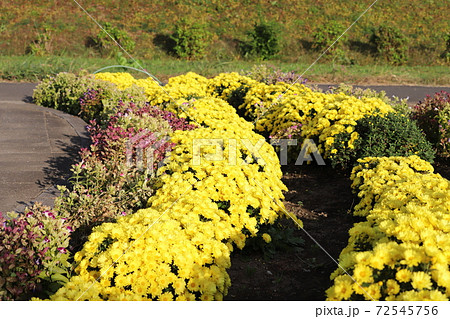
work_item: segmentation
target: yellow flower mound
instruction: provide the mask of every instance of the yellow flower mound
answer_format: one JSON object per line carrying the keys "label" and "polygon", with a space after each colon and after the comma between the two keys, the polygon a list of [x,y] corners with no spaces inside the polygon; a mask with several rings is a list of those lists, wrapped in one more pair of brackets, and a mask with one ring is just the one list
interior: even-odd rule
{"label": "yellow flower mound", "polygon": [[95,74],[95,78],[101,80],[110,82],[116,84],[117,88],[121,90],[123,90],[130,87],[134,84],[136,84],[136,80],[131,74],[122,72],[115,73],[107,72],[102,72],[104,73],[99,73]]}
{"label": "yellow flower mound", "polygon": [[128,73],[113,73],[105,72],[103,73],[97,73],[94,78],[115,83],[119,89],[123,90],[132,86],[135,85],[143,88],[149,103],[153,105],[157,105],[169,102],[174,102],[180,98],[191,97],[201,97],[207,95],[206,91],[208,83],[208,79],[192,72],[182,75],[170,78],[167,85],[161,86],[151,77],[144,79],[136,79]]}
{"label": "yellow flower mound", "polygon": [[207,93],[211,96],[220,98],[226,100],[229,98],[232,91],[244,86],[250,87],[248,86],[256,85],[258,82],[248,77],[239,74],[235,72],[230,73],[222,73],[213,78],[208,81],[207,89]]}
{"label": "yellow flower mound", "polygon": [[282,82],[275,84],[258,83],[253,85],[245,96],[244,103],[238,107],[245,110],[245,115],[253,119],[259,118],[274,107],[280,103],[280,99],[282,99],[292,95],[302,95],[309,92],[312,92],[312,90],[301,84],[296,83],[293,85]]}
{"label": "yellow flower mound", "polygon": [[110,82],[115,84],[119,90],[123,90],[135,86],[142,88],[147,97],[151,94],[155,94],[155,90],[161,94],[165,92],[163,90],[160,86],[154,79],[150,77],[143,79],[136,79],[128,73],[115,73],[105,72],[103,73],[99,73],[95,74],[95,78],[101,80]]}
{"label": "yellow flower mound", "polygon": [[[345,131],[349,133],[353,132],[357,121],[363,117],[377,112],[383,114],[390,112],[395,112],[393,108],[377,98],[358,98],[341,93],[337,94],[330,94],[313,91],[305,86],[297,83],[293,85],[281,82],[269,85],[262,83],[247,82],[250,88],[245,97],[244,102],[239,108],[244,109],[245,115],[249,118],[255,120],[256,131],[267,133],[271,137],[278,137],[295,125],[301,124],[301,128],[298,133],[302,138],[315,140],[318,144],[318,149],[326,159],[338,151],[333,149],[334,137],[338,134]],[[358,137],[356,132],[347,146],[351,148]],[[226,75],[219,75],[220,79]]]}
{"label": "yellow flower mound", "polygon": [[[228,210],[228,215],[221,214],[229,226],[239,232],[244,229],[254,236],[258,231],[257,226],[262,223],[273,223],[282,210],[283,190],[287,189],[281,181],[282,174],[276,154],[272,146],[267,143],[259,136],[252,132],[238,134],[228,131],[221,131],[209,128],[200,128],[192,131],[177,131],[173,134],[172,141],[177,144],[168,159],[168,164],[160,169],[168,173],[162,176],[163,186],[150,200],[151,208],[155,205],[165,205],[168,197],[175,199],[182,194],[185,188],[179,186],[194,184],[197,192],[202,194],[202,198],[208,198],[214,202],[227,202]],[[243,238],[232,239],[241,248],[243,243],[235,241]],[[252,146],[256,146],[256,152],[252,152]],[[253,217],[249,216],[249,208]],[[233,230],[229,228],[228,233]]]}
{"label": "yellow flower mound", "polygon": [[368,158],[359,160],[360,164],[352,172],[353,187],[359,190],[360,203],[355,207],[355,215],[365,216],[367,221],[355,224],[349,232],[350,237],[348,246],[342,251],[339,260],[340,264],[357,281],[355,282],[339,268],[332,275],[335,284],[327,290],[328,300],[343,300],[354,299],[356,295],[361,295],[367,300],[447,300],[450,295],[450,182],[439,175],[433,173],[433,166],[415,155],[410,157]]}
{"label": "yellow flower mound", "polygon": [[208,79],[193,72],[189,72],[186,74],[170,78],[166,86],[150,88],[145,91],[148,98],[148,102],[152,105],[158,105],[170,102],[176,102],[178,99],[183,98],[202,97],[207,95],[207,89]]}
{"label": "yellow flower mound", "polygon": [[191,124],[194,124],[221,130],[230,130],[237,133],[239,132],[248,133],[253,131],[254,126],[239,116],[234,108],[226,102],[218,98],[210,97],[203,97],[205,98],[187,100],[182,98],[175,103],[168,104],[165,108],[167,110],[175,113],[180,117],[188,119]]}
{"label": "yellow flower mound", "polygon": [[116,223],[105,223],[96,228],[81,251],[75,255],[75,260],[78,264],[76,271],[78,275],[72,278],[68,284],[52,296],[52,300],[193,300],[197,299],[212,300],[221,300],[230,284],[230,280],[225,270],[230,266],[229,251],[226,245],[215,239],[209,234],[204,232],[205,228],[198,218],[200,211],[207,215],[208,210],[207,205],[202,205],[202,198],[195,198],[195,194],[187,194],[173,205],[170,210],[154,209],[149,208],[119,219]]}
{"label": "yellow flower mound", "polygon": [[151,94],[154,94],[155,91],[159,92],[159,94],[164,94],[164,92],[160,85],[153,79],[153,78],[150,77],[143,79],[135,79],[133,83],[139,87],[142,87],[144,90],[144,92],[147,97]]}
{"label": "yellow flower mound", "polygon": [[256,129],[261,132],[266,132],[273,136],[277,135],[277,133],[281,132],[298,123],[305,124],[311,117],[313,115],[322,110],[326,104],[332,101],[331,95],[314,92],[308,89],[301,93],[281,95],[275,103],[256,121]]}

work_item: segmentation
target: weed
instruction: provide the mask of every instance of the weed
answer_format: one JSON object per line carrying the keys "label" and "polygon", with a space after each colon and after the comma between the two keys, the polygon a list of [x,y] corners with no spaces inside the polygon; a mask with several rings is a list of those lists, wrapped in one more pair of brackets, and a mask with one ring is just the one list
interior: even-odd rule
{"label": "weed", "polygon": [[38,31],[36,40],[33,41],[29,46],[26,51],[28,53],[32,55],[39,56],[46,56],[51,54],[52,50],[52,35],[55,30],[51,27],[45,24],[42,31]]}

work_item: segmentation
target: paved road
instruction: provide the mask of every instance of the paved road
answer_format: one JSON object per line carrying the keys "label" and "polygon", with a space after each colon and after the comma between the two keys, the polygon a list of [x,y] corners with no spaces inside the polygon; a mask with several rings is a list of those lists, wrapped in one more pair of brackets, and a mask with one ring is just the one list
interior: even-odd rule
{"label": "paved road", "polygon": [[67,180],[70,164],[76,160],[80,147],[85,146],[88,140],[84,122],[79,118],[54,110],[40,107],[30,102],[34,84],[22,84],[0,83],[0,212],[14,211],[23,211],[25,206],[36,200],[51,205],[56,191],[53,185],[62,184]]}
{"label": "paved road", "polygon": [[[450,92],[450,86],[431,87],[427,86],[365,86],[361,86],[356,86],[364,89],[369,88],[378,91],[385,91],[388,97],[396,96],[400,98],[408,98],[408,104],[412,105],[424,99],[428,95],[433,95],[437,92],[444,91]],[[327,90],[330,84],[319,84],[318,86],[323,90]]]}
{"label": "paved road", "polygon": [[[69,175],[70,164],[77,160],[78,150],[88,142],[87,132],[85,130],[86,123],[76,117],[51,109],[43,108],[31,103],[31,97],[35,84],[25,83],[0,83],[0,212],[14,211],[23,211],[24,207],[34,201],[39,201],[51,205],[56,192],[53,185],[64,183]],[[427,94],[431,95],[440,90],[450,91],[450,87],[372,86],[373,89],[386,91],[388,96],[395,95],[402,98],[409,97],[409,103],[415,103],[424,98]],[[329,85],[320,85],[325,90]]]}

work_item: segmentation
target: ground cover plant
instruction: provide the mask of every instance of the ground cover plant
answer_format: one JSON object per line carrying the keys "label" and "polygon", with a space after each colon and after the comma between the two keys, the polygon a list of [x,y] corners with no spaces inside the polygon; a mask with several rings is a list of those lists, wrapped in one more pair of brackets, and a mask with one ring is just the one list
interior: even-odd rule
{"label": "ground cover plant", "polygon": [[[254,70],[251,74],[225,73],[209,79],[192,72],[172,78],[162,88],[150,78],[137,79],[126,73],[108,73],[72,75],[64,74],[43,81],[35,92],[36,102],[50,106],[71,105],[64,110],[96,121],[91,122],[91,148],[82,151],[82,161],[73,167],[72,186],[64,189],[56,202],[54,215],[63,216],[71,232],[69,245],[57,247],[66,254],[72,266],[64,274],[65,280],[46,294],[38,294],[36,274],[29,279],[30,285],[14,295],[8,289],[4,299],[36,298],[56,300],[223,300],[230,290],[231,299],[241,295],[233,286],[229,277],[240,272],[232,267],[234,256],[245,256],[249,249],[262,249],[265,256],[269,256],[280,240],[293,247],[303,269],[307,269],[306,259],[316,264],[303,239],[291,229],[303,226],[303,219],[311,216],[303,206],[314,202],[308,192],[309,185],[302,185],[298,172],[282,171],[282,146],[273,146],[275,138],[296,138],[297,148],[290,155],[298,155],[307,140],[310,146],[303,155],[305,159],[313,153],[320,153],[328,167],[324,174],[341,174],[338,190],[348,179],[345,171],[330,172],[333,156],[357,148],[362,132],[358,130],[359,121],[366,119],[380,123],[393,117],[410,121],[394,101],[378,98],[370,92],[355,94],[316,91],[300,83],[292,84],[276,81],[271,71],[267,77]],[[436,279],[448,270],[448,262],[439,232],[446,231],[446,217],[448,213],[448,181],[432,171],[431,164],[416,156],[392,157],[388,150],[380,150],[376,157],[363,159],[357,154],[347,164],[349,169],[356,163],[352,176],[354,188],[360,192],[353,214],[367,218],[367,222],[356,223],[351,231],[348,247],[342,250],[341,261],[351,272],[358,271],[353,254],[362,251],[374,254],[371,273],[376,278],[358,282],[362,288],[337,272],[332,275],[333,283],[323,280],[311,297],[319,299],[327,293],[329,299],[356,299],[370,296],[374,299],[449,299],[447,283]],[[414,153],[424,150],[424,159],[431,160],[430,145],[425,143],[425,136],[415,126],[415,141],[410,140],[410,125],[398,125],[399,132],[394,149],[407,149]],[[397,232],[391,215],[399,216],[398,224],[408,228],[400,214],[417,209],[425,213],[414,220],[422,233]],[[334,213],[333,220],[345,219],[348,227],[355,222],[348,213],[353,207],[351,194],[338,205],[347,208]],[[422,241],[437,249],[425,251],[418,264],[409,257],[412,244],[419,245]],[[412,272],[411,279],[393,283],[392,269]],[[349,240],[344,230],[339,236],[342,246],[331,248],[336,256]],[[301,189],[304,202],[292,203],[296,189]],[[322,278],[328,278],[334,266],[322,268]],[[341,134],[348,134],[350,139],[337,146]],[[387,244],[396,247],[391,257],[384,248]],[[71,89],[74,83],[89,83],[82,89]],[[49,102],[53,94],[63,97],[59,102]],[[434,226],[428,232],[423,230],[425,221]],[[293,74],[277,74],[275,78],[291,78]],[[151,165],[143,167],[141,161],[152,158]],[[57,87],[63,78],[69,78],[68,84]],[[380,133],[375,126],[369,135],[374,136]],[[318,226],[306,221],[304,228]],[[142,154],[146,147],[154,152]],[[248,274],[258,271],[248,267]],[[387,253],[379,258],[378,250]],[[438,224],[435,216],[443,216]],[[237,265],[246,265],[241,258]],[[369,286],[375,282],[380,289]],[[314,282],[306,280],[310,288]]]}

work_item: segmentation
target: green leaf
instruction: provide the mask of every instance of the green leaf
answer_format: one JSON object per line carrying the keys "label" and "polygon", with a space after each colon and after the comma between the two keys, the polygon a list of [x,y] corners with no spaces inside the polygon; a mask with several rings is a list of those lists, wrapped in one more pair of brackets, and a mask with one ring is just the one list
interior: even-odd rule
{"label": "green leaf", "polygon": [[60,274],[53,274],[51,277],[52,281],[63,282],[63,283],[67,283],[69,280],[68,278]]}
{"label": "green leaf", "polygon": [[[57,266],[53,266],[50,271],[54,274],[60,274],[67,273],[67,271],[66,270],[62,268]],[[53,275],[52,276],[53,278]]]}

